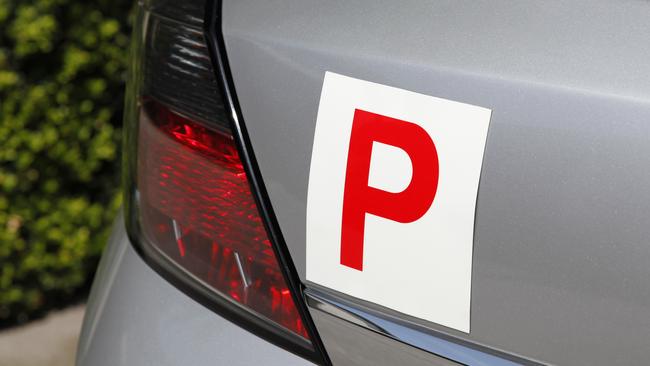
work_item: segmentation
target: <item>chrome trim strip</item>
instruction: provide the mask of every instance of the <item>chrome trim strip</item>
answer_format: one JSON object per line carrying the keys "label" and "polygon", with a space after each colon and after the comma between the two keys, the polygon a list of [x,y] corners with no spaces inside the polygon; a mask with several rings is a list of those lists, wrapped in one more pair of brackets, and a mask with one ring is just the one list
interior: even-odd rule
{"label": "chrome trim strip", "polygon": [[515,361],[514,355],[506,358],[482,351],[445,338],[453,338],[439,336],[396,322],[369,310],[363,310],[356,306],[352,306],[342,299],[315,289],[309,288],[304,291],[308,307],[320,311],[406,344],[447,359],[469,366],[507,366],[530,365],[541,365],[538,363],[525,360]]}

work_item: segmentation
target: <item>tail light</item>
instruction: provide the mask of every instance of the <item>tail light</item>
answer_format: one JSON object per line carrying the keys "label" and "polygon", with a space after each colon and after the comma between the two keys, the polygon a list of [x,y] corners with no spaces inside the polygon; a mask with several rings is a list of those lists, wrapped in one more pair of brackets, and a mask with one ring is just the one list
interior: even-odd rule
{"label": "tail light", "polygon": [[314,361],[324,362],[313,327],[298,292],[300,288],[292,280],[290,269],[277,259],[281,252],[271,239],[260,213],[260,201],[251,187],[248,169],[240,157],[237,139],[225,108],[222,87],[214,71],[201,24],[205,7],[202,1],[178,2],[148,1],[139,9],[134,38],[135,43],[130,82],[127,93],[125,163],[127,227],[131,238],[141,255],[164,276],[206,305],[273,342]]}
{"label": "tail light", "polygon": [[301,337],[309,338],[286,283],[261,220],[232,136],[220,131],[211,129],[180,115],[157,101],[144,99],[141,111],[138,147],[138,183],[140,224],[144,238],[169,259],[200,281],[223,295]]}

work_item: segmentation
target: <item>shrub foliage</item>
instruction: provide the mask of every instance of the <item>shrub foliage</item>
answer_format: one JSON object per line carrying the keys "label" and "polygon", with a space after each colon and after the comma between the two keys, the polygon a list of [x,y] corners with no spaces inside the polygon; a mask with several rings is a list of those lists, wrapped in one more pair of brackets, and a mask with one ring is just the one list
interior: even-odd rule
{"label": "shrub foliage", "polygon": [[128,14],[133,1],[115,0],[0,0],[0,324],[25,320],[50,307],[61,305],[78,294],[86,288],[110,228],[110,224],[120,204],[118,162],[121,114],[128,45]]}

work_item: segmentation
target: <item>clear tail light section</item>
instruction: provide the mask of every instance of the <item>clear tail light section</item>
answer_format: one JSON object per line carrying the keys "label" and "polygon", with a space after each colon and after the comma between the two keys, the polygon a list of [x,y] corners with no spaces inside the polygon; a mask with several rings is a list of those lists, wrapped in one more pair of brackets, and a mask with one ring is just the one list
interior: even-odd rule
{"label": "clear tail light section", "polygon": [[136,249],[149,264],[171,282],[197,300],[238,324],[282,347],[318,363],[327,362],[300,294],[300,286],[293,276],[286,257],[272,240],[260,212],[261,193],[253,191],[247,166],[240,156],[238,140],[226,111],[223,84],[217,78],[207,46],[203,24],[204,0],[194,0],[182,2],[163,0],[145,0],[138,8],[133,41],[132,63],[126,99],[124,161],[125,171],[125,213],[129,235]]}

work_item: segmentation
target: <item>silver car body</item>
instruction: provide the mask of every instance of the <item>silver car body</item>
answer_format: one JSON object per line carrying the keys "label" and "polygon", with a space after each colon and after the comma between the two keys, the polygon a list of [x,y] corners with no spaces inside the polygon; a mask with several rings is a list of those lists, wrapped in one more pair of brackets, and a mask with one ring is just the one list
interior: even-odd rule
{"label": "silver car body", "polygon": [[[639,365],[650,359],[650,214],[650,29],[650,3],[639,1],[375,1],[346,2],[224,0],[222,31],[237,95],[266,188],[294,264],[305,286],[310,312],[333,365],[476,364]],[[490,108],[492,113],[480,181],[474,231],[470,334],[458,332],[322,288],[305,280],[305,221],[310,160],[320,93],[326,70],[434,96]],[[308,363],[232,324],[192,300],[152,271],[133,251],[119,218],[93,289],[78,355],[78,365],[297,364]]]}

